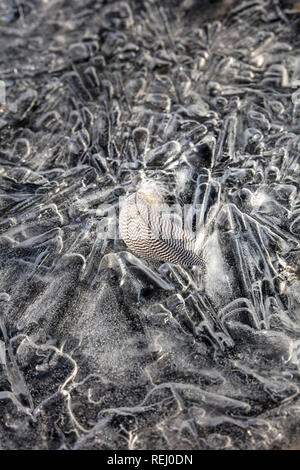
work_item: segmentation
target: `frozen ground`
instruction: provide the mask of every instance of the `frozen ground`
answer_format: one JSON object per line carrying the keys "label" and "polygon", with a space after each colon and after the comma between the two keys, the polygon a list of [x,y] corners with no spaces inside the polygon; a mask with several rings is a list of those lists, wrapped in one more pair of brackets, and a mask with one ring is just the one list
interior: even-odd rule
{"label": "frozen ground", "polygon": [[[272,0],[226,1],[160,1],[4,0],[0,7],[0,74],[1,84],[0,133],[0,331],[0,446],[5,449],[266,449],[289,447],[300,441],[299,367],[300,363],[299,169],[300,135],[300,14],[287,2]],[[114,233],[114,219],[102,206],[118,213],[119,198],[133,192],[147,181],[163,186],[171,202],[192,205],[192,214],[200,220],[199,245],[207,267],[188,267],[138,259]]]}

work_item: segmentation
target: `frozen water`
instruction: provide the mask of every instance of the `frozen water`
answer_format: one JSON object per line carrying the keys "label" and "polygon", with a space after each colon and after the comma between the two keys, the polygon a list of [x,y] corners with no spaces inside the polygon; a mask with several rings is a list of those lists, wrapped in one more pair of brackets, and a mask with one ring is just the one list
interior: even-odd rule
{"label": "frozen water", "polygon": [[[299,442],[300,416],[300,276],[299,254],[300,50],[300,14],[288,0],[119,1],[5,0],[0,5],[0,74],[2,97],[0,104],[0,447],[6,449],[257,449],[287,448]],[[150,182],[161,188],[166,202],[186,209],[191,228],[198,227],[196,245],[206,262],[205,267],[144,260],[128,249],[118,232],[119,201]]]}

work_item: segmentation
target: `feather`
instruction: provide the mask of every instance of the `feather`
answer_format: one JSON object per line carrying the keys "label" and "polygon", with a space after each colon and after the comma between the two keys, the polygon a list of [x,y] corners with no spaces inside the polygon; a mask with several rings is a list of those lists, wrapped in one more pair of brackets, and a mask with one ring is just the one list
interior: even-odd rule
{"label": "feather", "polygon": [[205,263],[203,259],[199,257],[195,249],[195,240],[181,228],[181,221],[179,217],[169,217],[168,207],[165,203],[164,200],[153,186],[142,188],[142,189],[127,197],[122,206],[119,219],[120,235],[128,247],[140,257],[151,260],[158,260],[186,266],[201,265]]}

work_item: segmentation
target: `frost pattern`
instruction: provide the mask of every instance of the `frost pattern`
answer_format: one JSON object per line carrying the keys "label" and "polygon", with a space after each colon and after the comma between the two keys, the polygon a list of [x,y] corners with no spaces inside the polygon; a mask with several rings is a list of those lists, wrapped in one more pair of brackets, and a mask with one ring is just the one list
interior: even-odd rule
{"label": "frost pattern", "polygon": [[[300,221],[299,179],[300,125],[300,14],[285,1],[257,0],[203,2],[172,0],[108,1],[6,0],[0,4],[0,78],[5,84],[6,103],[0,103],[0,308],[0,436],[2,448],[93,449],[267,449],[291,446],[299,438],[300,288],[299,243]],[[202,228],[199,243],[206,259],[206,270],[137,259],[114,233],[115,221],[105,208],[118,208],[119,199],[135,191],[146,180],[163,185],[174,204],[189,204],[191,221],[198,217]]]}

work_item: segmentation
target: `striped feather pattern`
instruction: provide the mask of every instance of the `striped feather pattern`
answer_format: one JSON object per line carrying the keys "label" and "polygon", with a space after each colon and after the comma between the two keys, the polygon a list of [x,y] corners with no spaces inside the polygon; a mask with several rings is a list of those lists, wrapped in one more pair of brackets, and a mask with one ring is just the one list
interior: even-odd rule
{"label": "striped feather pattern", "polygon": [[200,265],[204,265],[204,260],[198,256],[195,250],[195,241],[187,235],[182,228],[180,220],[176,221],[176,218],[170,218],[166,210],[168,206],[164,204],[163,200],[155,190],[150,189],[145,191],[140,190],[128,197],[123,204],[120,214],[120,235],[130,249],[139,256],[146,259],[164,261],[185,266]]}

